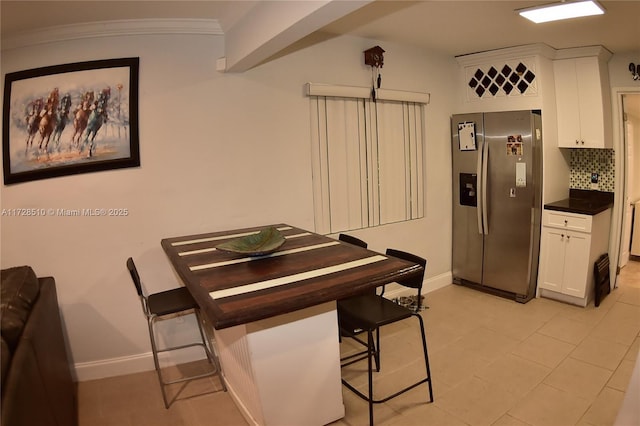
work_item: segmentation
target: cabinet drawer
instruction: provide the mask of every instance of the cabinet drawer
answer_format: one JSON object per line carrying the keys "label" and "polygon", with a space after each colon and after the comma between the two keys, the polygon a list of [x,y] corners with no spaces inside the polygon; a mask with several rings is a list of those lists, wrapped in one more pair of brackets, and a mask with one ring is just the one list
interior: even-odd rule
{"label": "cabinet drawer", "polygon": [[572,213],[554,211],[550,210],[543,210],[543,226],[565,229],[570,230],[590,233],[592,228],[592,216]]}

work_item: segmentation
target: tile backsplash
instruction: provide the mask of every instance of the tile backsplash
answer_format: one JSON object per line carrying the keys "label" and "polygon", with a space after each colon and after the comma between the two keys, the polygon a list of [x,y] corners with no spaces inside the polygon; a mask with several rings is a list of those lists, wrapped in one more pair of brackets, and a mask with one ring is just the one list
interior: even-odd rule
{"label": "tile backsplash", "polygon": [[571,169],[570,176],[570,189],[591,190],[591,176],[594,171],[599,174],[598,190],[603,191],[614,192],[615,173],[614,154],[614,149],[571,149],[570,165]]}

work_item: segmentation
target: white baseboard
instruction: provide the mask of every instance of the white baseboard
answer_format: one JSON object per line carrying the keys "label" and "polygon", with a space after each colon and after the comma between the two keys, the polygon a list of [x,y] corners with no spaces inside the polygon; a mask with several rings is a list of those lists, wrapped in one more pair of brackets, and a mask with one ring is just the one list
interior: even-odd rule
{"label": "white baseboard", "polygon": [[[442,288],[448,285],[452,284],[452,274],[450,271],[428,279],[423,284],[422,295],[425,295],[440,288]],[[393,299],[404,296],[415,295],[417,291],[414,289],[400,286],[396,284],[393,288],[388,288],[384,295],[386,298]]]}
{"label": "white baseboard", "polygon": [[[75,364],[75,380],[79,382],[155,370],[151,351],[146,353]],[[192,350],[186,350],[172,353],[170,359],[167,353],[161,358],[172,364],[179,364],[194,361],[202,358],[202,350],[196,348]],[[448,272],[428,279],[424,282],[422,294],[425,295],[433,291],[446,286],[452,284],[452,273]],[[415,294],[415,289],[397,286],[397,288],[390,288],[385,293],[385,297],[392,299],[403,296]]]}
{"label": "white baseboard", "polygon": [[[146,371],[150,371],[155,369],[152,353],[147,351],[146,353],[74,364],[75,374],[74,380],[79,382],[117,376],[137,373]],[[204,353],[201,347],[181,350],[171,353],[165,353],[160,356],[161,366],[186,363],[202,359]]]}
{"label": "white baseboard", "polygon": [[258,422],[252,417],[248,409],[244,403],[235,390],[233,386],[229,384],[229,382],[225,380],[226,385],[228,394],[229,394],[244,418],[250,426],[259,426]]}
{"label": "white baseboard", "polygon": [[139,372],[153,370],[154,366],[153,360],[151,352],[128,356],[88,362],[78,363],[74,364],[75,374],[75,381],[79,382],[116,376],[137,373]]}

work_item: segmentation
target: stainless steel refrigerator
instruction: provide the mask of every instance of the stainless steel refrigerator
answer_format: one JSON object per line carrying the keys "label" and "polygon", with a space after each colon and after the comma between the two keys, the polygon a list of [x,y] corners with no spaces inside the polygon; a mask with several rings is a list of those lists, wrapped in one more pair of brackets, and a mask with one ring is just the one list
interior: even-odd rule
{"label": "stainless steel refrigerator", "polygon": [[540,241],[542,150],[541,111],[526,111],[462,114],[452,116],[453,216],[453,239],[452,270],[454,283],[465,285],[514,299],[523,303],[535,296]]}

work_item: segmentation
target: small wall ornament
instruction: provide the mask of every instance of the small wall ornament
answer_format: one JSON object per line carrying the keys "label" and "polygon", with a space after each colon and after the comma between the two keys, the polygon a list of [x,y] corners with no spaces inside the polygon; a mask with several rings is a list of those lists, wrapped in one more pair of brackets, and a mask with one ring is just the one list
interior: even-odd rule
{"label": "small wall ornament", "polygon": [[365,65],[371,66],[372,72],[372,90],[371,95],[374,103],[376,99],[376,87],[379,88],[381,87],[381,79],[380,68],[382,68],[384,60],[384,56],[383,55],[385,51],[379,46],[375,46],[371,48],[364,51]]}
{"label": "small wall ornament", "polygon": [[385,51],[379,46],[376,46],[371,48],[364,51],[365,60],[365,64],[377,68],[383,68],[384,57],[383,55]]}

